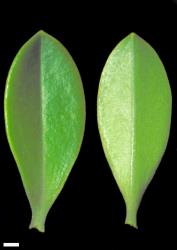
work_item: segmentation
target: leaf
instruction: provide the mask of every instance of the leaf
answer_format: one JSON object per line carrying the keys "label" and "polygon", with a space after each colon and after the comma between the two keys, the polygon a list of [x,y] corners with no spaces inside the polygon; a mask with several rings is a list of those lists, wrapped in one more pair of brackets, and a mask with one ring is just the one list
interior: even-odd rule
{"label": "leaf", "polygon": [[151,46],[136,34],[131,33],[117,45],[110,55],[105,65],[100,79],[97,104],[98,126],[104,151],[114,177],[120,189],[126,204],[126,218],[125,223],[137,227],[136,214],[144,192],[152,178],[158,166],[166,147],[169,135],[171,115],[171,93],[169,84],[165,70],[158,56]]}
{"label": "leaf", "polygon": [[68,52],[61,43],[43,31],[39,31],[22,47],[16,56],[10,69],[7,80],[5,94],[5,118],[6,130],[9,143],[20,173],[22,180],[32,211],[32,219],[30,228],[36,227],[39,231],[44,231],[44,223],[49,210],[63,187],[79,152],[84,133],[85,121],[85,101],[83,88],[80,76],[76,66],[73,60]]}

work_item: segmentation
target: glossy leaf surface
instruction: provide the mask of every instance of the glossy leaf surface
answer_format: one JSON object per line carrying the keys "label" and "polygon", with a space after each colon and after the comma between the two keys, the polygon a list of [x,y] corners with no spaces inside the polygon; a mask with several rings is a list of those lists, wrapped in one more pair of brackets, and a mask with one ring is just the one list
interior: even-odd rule
{"label": "glossy leaf surface", "polygon": [[151,46],[136,34],[132,33],[120,42],[114,49],[108,58],[102,73],[99,86],[97,109],[99,131],[104,151],[112,172],[124,198],[127,210],[126,217],[126,223],[131,225],[137,227],[136,215],[143,194],[146,188],[153,176],[158,166],[166,147],[169,135],[171,116],[171,91],[165,70],[157,54]]}
{"label": "glossy leaf surface", "polygon": [[73,60],[68,52],[61,43],[43,31],[39,31],[22,47],[15,58],[8,75],[5,93],[5,116],[6,130],[9,143],[20,173],[26,193],[30,203],[32,211],[32,219],[30,227],[36,227],[39,231],[44,231],[44,225],[47,214],[50,208],[60,192],[65,182],[78,155],[83,137],[85,122],[85,101],[83,88],[80,76],[76,66]]}

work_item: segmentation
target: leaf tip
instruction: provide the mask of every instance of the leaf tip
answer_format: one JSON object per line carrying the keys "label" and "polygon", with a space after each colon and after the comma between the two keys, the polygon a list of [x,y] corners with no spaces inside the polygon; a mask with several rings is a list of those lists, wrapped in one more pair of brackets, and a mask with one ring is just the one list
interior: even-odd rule
{"label": "leaf tip", "polygon": [[138,38],[139,38],[141,37],[134,32],[132,32],[127,36],[131,39],[134,40]]}
{"label": "leaf tip", "polygon": [[40,37],[48,35],[45,31],[41,29],[42,30],[40,30],[36,33],[37,34],[35,35]]}
{"label": "leaf tip", "polygon": [[131,32],[129,35],[133,38],[138,35],[134,32]]}

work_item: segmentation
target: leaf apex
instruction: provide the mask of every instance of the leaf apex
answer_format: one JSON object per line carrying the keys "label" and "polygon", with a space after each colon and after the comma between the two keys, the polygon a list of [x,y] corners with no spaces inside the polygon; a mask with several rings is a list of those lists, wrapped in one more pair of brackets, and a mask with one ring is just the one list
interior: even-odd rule
{"label": "leaf apex", "polygon": [[34,35],[41,37],[48,35],[48,33],[41,29],[42,30],[40,30]]}
{"label": "leaf apex", "polygon": [[134,32],[131,32],[128,36],[129,38],[133,40],[138,38],[139,39],[141,37]]}

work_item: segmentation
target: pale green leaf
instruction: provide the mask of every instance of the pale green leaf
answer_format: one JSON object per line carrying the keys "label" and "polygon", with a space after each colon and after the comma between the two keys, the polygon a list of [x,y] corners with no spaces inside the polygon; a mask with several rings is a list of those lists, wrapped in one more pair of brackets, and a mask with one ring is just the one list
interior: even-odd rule
{"label": "pale green leaf", "polygon": [[153,176],[158,166],[166,147],[169,135],[171,116],[171,91],[165,70],[159,57],[151,46],[136,34],[132,33],[120,42],[114,49],[108,58],[102,73],[99,86],[97,109],[99,131],[104,151],[112,172],[125,200],[127,212],[126,215],[126,223],[131,225],[137,228],[136,214],[143,194],[146,188]]}

